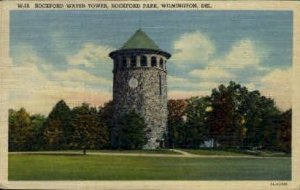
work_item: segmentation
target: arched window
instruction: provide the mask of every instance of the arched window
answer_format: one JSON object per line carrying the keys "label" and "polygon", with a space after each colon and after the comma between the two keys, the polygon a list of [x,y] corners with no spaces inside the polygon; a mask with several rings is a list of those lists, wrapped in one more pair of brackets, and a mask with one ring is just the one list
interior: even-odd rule
{"label": "arched window", "polygon": [[164,63],[163,58],[160,58],[160,68],[164,69],[163,68],[163,61]]}
{"label": "arched window", "polygon": [[121,67],[122,69],[126,68],[127,64],[127,61],[125,56],[123,56],[122,59]]}
{"label": "arched window", "polygon": [[136,67],[136,56],[131,56],[131,67]]}
{"label": "arched window", "polygon": [[156,67],[157,65],[157,61],[156,57],[153,56],[151,59],[151,65],[152,67]]}
{"label": "arched window", "polygon": [[147,57],[143,55],[142,57],[141,55],[141,65],[142,67],[146,67],[147,65]]}

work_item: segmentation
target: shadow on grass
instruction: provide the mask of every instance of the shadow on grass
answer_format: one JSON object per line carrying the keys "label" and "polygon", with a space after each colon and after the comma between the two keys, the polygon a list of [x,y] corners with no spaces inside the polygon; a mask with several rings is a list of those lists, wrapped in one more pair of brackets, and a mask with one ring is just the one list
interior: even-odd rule
{"label": "shadow on grass", "polygon": [[23,152],[22,155],[42,155],[57,156],[67,156],[71,157],[80,156],[87,156],[87,154],[79,153],[58,153],[60,152],[56,153],[29,153]]}
{"label": "shadow on grass", "polygon": [[248,155],[260,157],[291,157],[291,153],[279,152],[275,151],[263,150],[254,150],[242,149],[224,148],[200,148],[198,149],[179,149],[189,153],[199,155],[229,155],[233,156],[242,155]]}

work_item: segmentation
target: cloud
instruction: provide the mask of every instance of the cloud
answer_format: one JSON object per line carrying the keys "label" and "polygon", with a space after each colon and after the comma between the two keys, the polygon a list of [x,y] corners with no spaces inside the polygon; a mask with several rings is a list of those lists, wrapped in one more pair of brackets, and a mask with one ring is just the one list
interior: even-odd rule
{"label": "cloud", "polygon": [[18,109],[23,106],[32,113],[37,113],[48,114],[57,101],[63,99],[71,106],[75,106],[80,105],[83,101],[95,106],[99,106],[111,99],[111,81],[106,79],[89,73],[88,71],[77,69],[57,70],[52,64],[48,63],[29,47],[27,52],[25,47],[24,51],[13,58],[13,64],[11,69],[11,73],[7,88],[9,92],[9,105],[11,108]]}
{"label": "cloud", "polygon": [[214,59],[211,63],[208,64],[212,65],[219,66],[223,68],[238,69],[240,69],[249,66],[257,68],[261,62],[262,54],[259,53],[257,48],[255,44],[252,40],[248,39],[243,39],[233,44],[230,50],[225,56],[218,59]]}
{"label": "cloud", "polygon": [[285,70],[277,69],[276,69],[268,74],[269,75],[264,76],[261,80],[262,82],[267,84],[273,87],[278,87],[278,84],[285,84],[282,88],[290,89],[291,80],[292,72],[292,68],[290,68]]}
{"label": "cloud", "polygon": [[191,83],[187,84],[188,86],[193,88],[193,90],[177,90],[175,89],[168,92],[169,99],[184,99],[197,96],[206,96],[211,94],[211,90],[218,87],[219,83],[211,82],[193,82],[195,83]]}
{"label": "cloud", "polygon": [[[22,43],[13,59],[14,63],[11,72],[12,72],[11,79],[8,80],[10,93],[9,99],[11,107],[16,109],[23,107],[34,113],[38,113],[47,114],[58,100],[63,99],[71,106],[75,106],[85,102],[91,103],[93,105],[101,105],[111,99],[112,94],[111,92],[112,82],[106,74],[111,75],[111,61],[107,54],[113,49],[105,46],[87,43],[75,54],[70,56],[66,56],[69,68],[62,70],[57,70],[54,64],[44,61],[32,47]],[[201,32],[185,33],[174,43],[175,53],[175,61],[183,65],[188,64],[194,64],[194,67],[188,68],[176,67],[178,75],[176,76],[168,74],[168,80],[169,98],[187,98],[193,96],[209,95],[212,89],[217,87],[221,83],[226,84],[232,79],[253,90],[258,88],[263,94],[274,98],[279,107],[283,109],[288,109],[291,105],[291,85],[289,81],[291,74],[291,69],[283,70],[274,70],[265,75],[260,74],[251,81],[243,81],[243,74],[237,75],[236,72],[232,72],[232,68],[240,72],[249,72],[248,68],[252,69],[253,73],[261,68],[263,56],[259,53],[257,44],[248,39],[242,39],[234,43],[228,52],[224,55],[220,57],[215,50],[215,44]],[[97,76],[99,70],[102,76]]]}
{"label": "cloud", "polygon": [[[167,76],[168,90],[173,89],[171,90],[175,89],[179,89],[183,90],[185,87],[185,90],[186,91],[193,90],[195,89],[191,89],[192,87],[193,88],[191,79],[187,78],[183,78],[176,76],[169,75]],[[188,88],[190,89],[186,89],[186,88]]]}
{"label": "cloud", "polygon": [[228,50],[228,52],[223,53],[216,51],[216,46],[213,41],[209,39],[206,35],[199,31],[190,33],[186,33],[179,37],[179,39],[174,42],[174,56],[175,67],[172,69],[181,76],[176,78],[174,77],[169,78],[172,89],[180,89],[181,85],[183,89],[187,89],[193,91],[201,90],[210,88],[210,90],[222,83],[225,84],[232,80],[248,86],[252,89],[255,89],[265,73],[270,71],[264,68],[263,63],[264,59],[269,55],[268,49],[264,45],[257,41],[246,37],[235,41]]}
{"label": "cloud", "polygon": [[247,67],[248,66],[254,67],[258,67],[264,57],[267,56],[267,51],[263,51],[258,47],[258,43],[251,39],[247,38],[241,39],[233,44],[228,52],[224,56],[219,56],[219,52],[216,52],[215,44],[207,35],[199,31],[196,31],[191,33],[185,33],[179,37],[179,39],[174,42],[173,47],[174,51],[172,60],[179,66],[183,66],[187,64],[212,66],[224,68],[232,68],[230,69],[238,68],[238,69]]}
{"label": "cloud", "polygon": [[235,78],[235,76],[226,70],[222,68],[218,67],[207,67],[204,69],[196,69],[189,72],[189,75],[198,78],[200,78],[208,80],[225,79],[231,79],[231,80]]}
{"label": "cloud", "polygon": [[[264,69],[261,64],[263,60],[267,55],[263,50],[260,43],[247,37],[234,42],[225,54],[216,51],[216,46],[213,41],[208,38],[207,35],[199,31],[196,31],[191,33],[186,33],[180,36],[179,39],[174,42],[173,48],[175,53],[173,55],[173,61],[176,65],[172,69],[176,71],[176,73],[180,73],[181,77],[186,79],[185,83],[190,82],[191,78],[197,79],[201,82],[211,83],[213,82],[226,83],[231,80],[235,80],[247,83],[251,82],[250,72],[255,77],[261,77],[261,73]],[[177,84],[181,84],[179,80]]]}
{"label": "cloud", "polygon": [[222,83],[227,85],[230,80],[236,81],[250,90],[259,90],[262,94],[274,99],[278,107],[283,110],[290,108],[291,106],[291,68],[283,70],[277,69],[266,69],[263,64],[264,60],[270,55],[269,49],[258,42],[249,38],[244,38],[234,42],[225,54],[221,54],[215,51],[215,44],[204,34],[197,30],[196,32],[183,34],[179,39],[174,42],[174,51],[173,60],[178,67],[173,68],[179,76],[168,76],[168,84],[170,90],[169,95],[170,98],[187,98],[193,96],[209,95],[212,89],[217,87]]}
{"label": "cloud", "polygon": [[[189,33],[185,33],[176,40],[173,45],[174,52],[171,60],[175,63],[175,70],[177,69],[179,76],[168,76],[168,85],[172,92],[168,94],[174,94],[176,88],[176,94],[182,94],[179,96],[186,96],[180,92],[185,91],[186,95],[192,92],[199,95],[209,93],[211,89],[217,87],[218,83],[216,83],[216,80],[224,79],[228,80],[234,77],[231,73],[221,68],[214,66],[210,66],[211,59],[213,59],[215,55],[215,45],[213,41],[205,34],[199,31]],[[202,69],[203,66],[206,66],[205,69]]]}
{"label": "cloud", "polygon": [[172,59],[175,63],[179,65],[183,65],[187,63],[188,62],[192,62],[207,61],[215,51],[215,47],[212,41],[204,34],[199,31],[197,31],[190,33],[186,33],[180,36],[180,38],[174,42],[174,47],[175,52]]}
{"label": "cloud", "polygon": [[292,80],[291,82],[292,76],[292,68],[291,68],[283,70],[277,69],[276,69],[271,72],[265,76],[261,78],[262,87],[260,89],[262,93],[263,94],[270,97],[275,99],[277,105],[283,110],[285,110],[291,108],[292,102]]}
{"label": "cloud", "polygon": [[168,93],[169,99],[187,99],[191,97],[201,96],[208,95],[210,94],[205,91],[182,91],[176,90],[172,90]]}
{"label": "cloud", "polygon": [[53,72],[52,76],[57,80],[62,81],[78,82],[82,82],[88,84],[108,85],[112,84],[112,81],[101,77],[96,76],[86,71],[79,69],[69,69],[65,71]]}
{"label": "cloud", "polygon": [[250,91],[258,90],[257,86],[255,82],[250,82],[246,83],[239,83],[243,86],[244,86]]}
{"label": "cloud", "polygon": [[28,65],[32,65],[32,63],[45,63],[45,61],[39,57],[37,53],[34,48],[30,45],[22,43],[15,46],[17,47],[15,50],[16,53],[14,54],[17,55],[13,57],[13,61],[15,66],[23,65],[22,66]]}
{"label": "cloud", "polygon": [[[196,91],[200,90],[206,92],[210,91],[221,83],[225,84],[232,80],[238,80],[245,76],[242,72],[248,72],[250,67],[256,71],[259,67],[261,62],[261,57],[258,51],[257,44],[253,41],[247,38],[241,39],[232,44],[232,45],[228,52],[223,55],[216,51],[216,46],[212,40],[205,34],[199,31],[197,31],[190,33],[186,33],[180,36],[179,39],[174,42],[174,47],[173,62],[175,62],[175,72],[181,75],[177,76],[168,77],[170,89],[180,89],[180,86],[187,91]],[[239,80],[244,82],[243,80]]]}
{"label": "cloud", "polygon": [[69,49],[69,47],[66,42],[67,38],[67,34],[61,29],[56,26],[56,30],[51,32],[49,35],[50,40],[49,41],[53,47],[52,49],[56,50],[55,51],[55,53],[62,53],[68,49]]}
{"label": "cloud", "polygon": [[169,84],[176,84],[174,85],[179,84],[183,84],[189,82],[189,80],[185,78],[181,78],[176,76],[168,75],[167,77],[169,78],[167,79]]}
{"label": "cloud", "polygon": [[82,47],[77,53],[73,55],[67,56],[67,62],[71,65],[82,65],[86,67],[94,67],[98,64],[104,63],[107,64],[111,61],[108,55],[113,49],[111,47],[103,45],[98,45],[91,43],[87,43],[82,46]]}
{"label": "cloud", "polygon": [[168,76],[168,88],[171,89],[170,93],[168,94],[180,94],[180,96],[184,96],[185,97],[192,93],[193,94],[197,94],[197,96],[210,93],[212,89],[217,87],[220,84],[218,83],[213,81],[209,81],[193,80],[189,78],[184,78],[173,76]]}

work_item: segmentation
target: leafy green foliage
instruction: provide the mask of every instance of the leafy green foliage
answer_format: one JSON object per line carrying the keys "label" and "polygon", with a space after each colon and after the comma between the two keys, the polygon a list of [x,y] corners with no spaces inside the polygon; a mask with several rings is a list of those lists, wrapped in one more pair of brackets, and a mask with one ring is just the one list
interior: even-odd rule
{"label": "leafy green foliage", "polygon": [[291,151],[291,139],[292,115],[292,110],[290,109],[285,112],[281,114],[281,124],[278,130],[278,132],[277,136],[279,144],[278,145],[280,149],[281,150],[285,152],[290,153]]}
{"label": "leafy green foliage", "polygon": [[45,124],[44,137],[46,147],[51,150],[62,149],[69,147],[69,144],[71,140],[71,135],[73,131],[73,129],[70,122],[71,122],[71,111],[67,104],[62,100],[61,99],[54,107],[50,113],[47,119]]}
{"label": "leafy green foliage", "polygon": [[108,142],[108,132],[107,128],[103,123],[101,120],[101,117],[96,108],[92,107],[85,103],[84,103],[79,107],[75,107],[72,111],[72,119],[71,124],[74,130],[73,135],[72,133],[71,147],[76,148],[83,149],[85,154],[85,149],[100,149],[106,146]]}
{"label": "leafy green foliage", "polygon": [[209,130],[209,126],[207,122],[208,115],[210,111],[211,105],[210,100],[209,102],[209,97],[193,97],[187,100],[188,104],[187,108],[186,109],[186,118],[187,116],[186,122],[187,138],[186,147],[191,148],[198,148],[200,144],[202,144],[205,140],[209,140],[210,138]]}
{"label": "leafy green foliage", "polygon": [[107,146],[108,138],[108,132],[106,123],[102,121],[102,111],[98,112],[96,108],[92,108],[85,104],[79,107],[75,107],[72,111],[63,100],[60,100],[54,107],[47,118],[39,114],[31,115],[23,108],[18,111],[10,109],[9,112],[9,151],[47,150],[49,150],[88,148],[99,149]]}
{"label": "leafy green foliage", "polygon": [[43,149],[44,144],[43,133],[44,129],[44,125],[46,120],[45,116],[39,114],[35,114],[30,117],[31,120],[32,130],[34,138],[32,140],[31,138],[32,148],[34,150],[38,150]]}
{"label": "leafy green foliage", "polygon": [[[259,91],[250,91],[246,88],[234,82],[231,82],[226,86],[222,84],[212,90],[211,96],[201,97],[194,97],[184,100],[168,100],[168,130],[165,136],[168,140],[167,146],[173,148],[193,148],[198,149],[203,142],[209,140],[213,140],[215,147],[237,149],[256,149],[277,150],[291,153],[291,121],[292,109],[282,112],[276,107],[274,100],[261,95]],[[86,104],[76,107],[72,111],[62,99],[55,105],[47,118],[39,114],[31,115],[23,108],[17,111],[9,109],[9,151],[75,149],[98,149],[109,148],[110,137],[113,129],[118,129],[115,148],[126,149],[141,149],[147,141],[147,136],[146,125],[143,118],[133,111],[123,115],[118,121],[113,121],[113,105],[112,101],[97,109]]]}
{"label": "leafy green foliage", "polygon": [[38,115],[29,116],[31,115],[23,108],[21,108],[21,109],[17,111],[10,109],[9,112],[9,151],[19,151],[32,150],[36,150],[40,149],[41,133],[45,120],[44,116]]}
{"label": "leafy green foliage", "polygon": [[208,120],[210,127],[210,133],[212,137],[215,141],[215,147],[217,143],[221,146],[232,147],[238,147],[242,145],[243,140],[245,136],[244,120],[243,105],[243,101],[248,91],[245,87],[241,87],[240,85],[233,82],[230,82],[229,86],[220,85],[217,89],[212,89],[211,102],[212,110],[209,115]]}
{"label": "leafy green foliage", "polygon": [[171,100],[173,99],[169,100],[167,105],[168,107],[168,126],[167,124],[168,131],[167,135],[168,142],[168,146],[174,148],[174,147],[183,146],[187,143],[185,142],[186,136],[186,134],[184,128],[185,127],[184,123],[185,109],[186,111],[187,102],[184,100]]}
{"label": "leafy green foliage", "polygon": [[[291,117],[289,112],[281,113],[275,104],[274,100],[261,95],[259,91],[248,91],[248,89],[234,82],[230,82],[228,86],[220,85],[215,89],[213,89],[211,95],[207,97],[195,97],[185,100],[170,100],[168,103],[169,114],[168,121],[168,127],[169,147],[198,148],[204,141],[213,139],[214,147],[233,148],[259,149],[278,150],[289,152],[291,141],[290,135],[291,131]],[[186,102],[184,107],[182,102]]]}
{"label": "leafy green foliage", "polygon": [[113,125],[113,101],[110,101],[106,103],[103,105],[104,106],[99,108],[99,112],[101,119],[103,123],[107,128],[109,135],[107,136],[111,137],[112,133]]}
{"label": "leafy green foliage", "polygon": [[147,126],[145,123],[143,118],[133,111],[130,111],[119,118],[117,122],[116,121],[117,129],[118,129],[116,138],[117,143],[116,148],[127,149],[142,149],[142,148],[147,142],[146,131],[145,131]]}

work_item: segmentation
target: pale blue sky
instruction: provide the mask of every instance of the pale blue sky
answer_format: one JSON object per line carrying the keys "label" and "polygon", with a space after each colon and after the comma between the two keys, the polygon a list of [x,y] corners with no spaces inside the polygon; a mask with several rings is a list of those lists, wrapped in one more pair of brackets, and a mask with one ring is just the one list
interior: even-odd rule
{"label": "pale blue sky", "polygon": [[[200,95],[207,94],[216,84],[226,83],[230,80],[234,80],[252,88],[263,90],[281,80],[271,81],[281,71],[286,73],[292,66],[292,12],[286,11],[143,11],[12,11],[10,18],[10,47],[14,65],[21,67],[28,61],[35,69],[32,75],[36,72],[45,80],[56,81],[55,85],[64,87],[70,84],[76,86],[73,80],[72,73],[82,77],[82,81],[75,79],[86,90],[96,91],[111,94],[112,65],[110,60],[105,56],[109,51],[119,48],[138,28],[142,28],[158,45],[161,49],[170,52],[173,56],[168,63],[169,87],[170,96],[179,97],[183,94]],[[95,77],[88,80],[84,80],[87,73]],[[204,71],[208,69],[218,76],[214,77],[209,73]],[[273,90],[268,89],[267,94],[273,96]],[[275,99],[280,89],[275,89],[274,95]],[[22,99],[19,94],[14,99]],[[183,85],[188,83],[192,85]]]}

